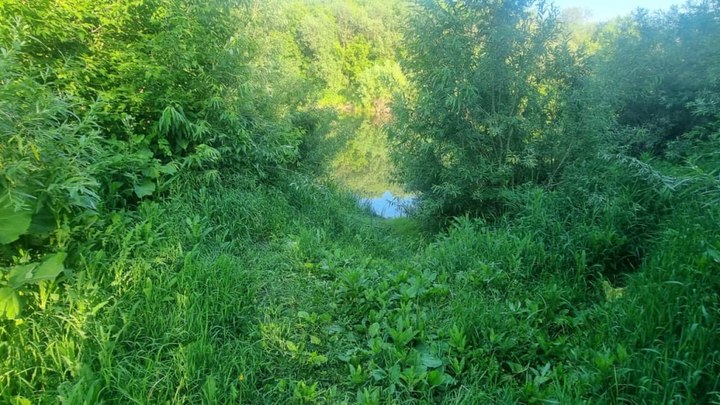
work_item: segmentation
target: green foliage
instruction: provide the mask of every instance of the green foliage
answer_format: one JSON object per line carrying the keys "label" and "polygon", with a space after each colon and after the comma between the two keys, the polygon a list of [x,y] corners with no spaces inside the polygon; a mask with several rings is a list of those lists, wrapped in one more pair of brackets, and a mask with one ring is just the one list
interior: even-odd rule
{"label": "green foliage", "polygon": [[[619,125],[642,131],[629,131],[622,141],[635,157],[644,152],[659,154],[667,153],[668,142],[698,137],[697,129],[717,120],[712,114],[699,113],[696,106],[714,102],[720,89],[718,79],[719,68],[716,62],[720,56],[720,48],[713,38],[720,34],[719,9],[715,1],[698,1],[661,13],[636,12],[632,17],[609,23],[599,31],[601,49],[598,54],[599,60],[597,78],[604,90],[606,100],[610,102],[618,115],[617,120]],[[680,152],[676,149],[671,155]]]}
{"label": "green foliage", "polygon": [[[27,62],[52,66],[51,78],[60,92],[74,96],[84,108],[99,99],[102,103],[95,117],[104,138],[119,139],[152,152],[153,156],[163,160],[198,160],[211,167],[224,163],[225,167],[262,169],[293,160],[291,152],[297,137],[276,98],[271,100],[263,84],[281,71],[257,72],[249,69],[269,58],[249,21],[246,6],[239,2],[215,1],[202,3],[167,1],[116,2],[110,6],[79,0],[59,2],[36,2],[31,7],[21,2],[5,2],[0,12],[6,22],[16,19],[32,41],[25,49]],[[0,38],[9,38],[11,33],[3,32]],[[209,154],[210,147],[218,152]]]}
{"label": "green foliage", "polygon": [[709,196],[688,185],[697,181],[714,190],[717,186],[693,176],[664,175],[665,184],[658,181],[661,170],[639,171],[619,163],[603,161],[606,169],[586,164],[566,170],[562,188],[550,193],[541,189],[517,191],[515,200],[524,207],[513,218],[494,225],[462,219],[426,253],[427,266],[455,276],[449,284],[454,293],[444,319],[463,319],[469,353],[477,353],[470,365],[482,359],[480,365],[464,374],[462,381],[472,387],[459,398],[466,402],[497,401],[614,402],[628,400],[659,402],[671,398],[691,402],[705,402],[717,397],[716,344],[705,340],[706,334],[718,329],[717,317],[710,315],[709,306],[717,307],[717,294],[703,292],[718,282],[715,272],[706,270],[719,264],[713,259],[716,239],[713,220],[717,210],[707,211]]}
{"label": "green foliage", "polygon": [[500,191],[504,188],[530,183],[539,184],[552,183],[567,164],[581,157],[592,143],[594,128],[585,122],[589,97],[576,91],[581,87],[584,69],[581,62],[564,46],[555,11],[537,2],[466,2],[424,1],[419,3],[407,41],[408,51],[407,67],[411,75],[414,92],[396,105],[396,119],[393,138],[400,177],[411,191],[419,192],[428,217],[442,219],[467,212],[488,214],[501,208],[503,201]]}
{"label": "green foliage", "polygon": [[[27,26],[8,27],[11,40],[0,54],[0,92],[2,140],[0,147],[0,241],[4,245],[0,266],[10,266],[7,276],[11,288],[22,293],[28,288],[24,284],[54,279],[61,272],[66,250],[81,240],[106,209],[125,205],[133,201],[133,187],[154,187],[162,173],[169,174],[174,170],[172,165],[161,165],[150,153],[117,141],[103,139],[98,121],[100,107],[97,103],[86,107],[77,97],[61,93],[53,79],[58,71],[29,63]],[[28,262],[57,251],[44,258],[43,264],[28,264]],[[51,261],[52,257],[62,259],[60,265]]]}
{"label": "green foliage", "polygon": [[20,313],[21,307],[20,300],[19,296],[14,289],[7,287],[2,287],[0,290],[0,317],[7,319],[15,319]]}
{"label": "green foliage", "polygon": [[[135,208],[141,200],[161,198],[180,173],[200,173],[208,182],[217,181],[222,173],[240,172],[264,178],[297,163],[299,145],[305,129],[296,127],[293,119],[304,99],[292,94],[290,86],[300,87],[304,79],[299,75],[289,76],[287,66],[275,66],[285,55],[275,56],[250,16],[250,5],[241,2],[123,1],[109,5],[81,0],[33,2],[9,1],[0,4],[0,120],[2,141],[0,145],[0,267],[36,260],[51,252],[68,251],[74,261],[77,248],[100,219],[119,209]],[[264,84],[282,76],[288,90],[278,97]]]}
{"label": "green foliage", "polygon": [[[307,78],[304,94],[308,97],[305,111],[295,116],[295,122],[300,124],[305,136],[300,146],[301,166],[310,167],[315,173],[327,175],[342,184],[362,193],[368,193],[368,182],[375,192],[398,187],[389,185],[388,176],[392,164],[387,157],[387,150],[381,128],[392,116],[389,106],[392,94],[405,84],[404,75],[396,59],[401,51],[400,39],[401,21],[407,5],[402,1],[341,1],[319,2],[294,1],[278,3],[274,21],[275,26],[268,33],[282,38],[282,44],[274,49],[292,49],[291,58],[300,74]],[[379,156],[377,160],[368,161],[369,154],[359,151],[363,158],[356,159],[359,149],[372,150],[372,157]],[[327,121],[327,112],[334,112],[333,123]],[[317,108],[310,107],[314,102],[326,111],[318,113]],[[324,114],[326,121],[315,119]]]}
{"label": "green foliage", "polygon": [[60,252],[54,254],[46,255],[41,263],[32,263],[12,266],[8,270],[6,283],[8,287],[2,287],[3,304],[0,316],[10,319],[16,319],[21,312],[22,307],[21,302],[21,294],[26,292],[23,287],[29,284],[41,284],[46,281],[51,282],[65,271],[64,262],[67,256],[66,252]]}
{"label": "green foliage", "polygon": [[[658,16],[639,15],[604,26],[596,38],[576,27],[572,46],[566,47],[554,12],[533,1],[420,1],[407,37],[409,82],[396,60],[404,51],[399,32],[406,5],[400,1],[267,2],[138,0],[106,2],[68,0],[6,1],[0,8],[0,403],[472,403],[720,403],[720,204],[718,141],[720,128],[714,44],[699,33],[716,26],[716,2],[701,2]],[[392,118],[404,178],[421,194],[421,216],[386,221],[367,215],[348,192],[322,180],[323,165],[331,161],[337,176],[368,179],[362,172],[388,173],[383,124]],[[624,64],[651,73],[674,56],[682,60],[676,89],[665,76],[658,84],[641,75],[612,90]],[[420,231],[457,214],[447,229],[434,235]],[[385,104],[395,91],[404,95],[393,112]]]}
{"label": "green foliage", "polygon": [[46,256],[42,263],[33,263],[25,265],[19,265],[11,268],[8,277],[8,285],[12,288],[16,289],[28,283],[39,283],[43,281],[54,281],[64,270],[63,263],[68,254],[62,252]]}
{"label": "green foliage", "polygon": [[[423,243],[413,219],[379,223],[363,215],[352,199],[296,174],[273,187],[237,175],[229,185],[202,186],[187,179],[166,203],[143,202],[136,212],[116,213],[89,235],[93,243],[80,246],[75,278],[68,278],[61,293],[48,282],[22,296],[0,289],[2,310],[11,312],[22,303],[35,311],[20,324],[0,326],[7,356],[2,364],[11,372],[0,381],[2,399],[22,396],[37,402],[60,397],[67,401],[240,402],[461,402],[614,402],[622,400],[661,401],[666,398],[703,402],[713,401],[718,387],[717,334],[718,243],[717,206],[707,210],[718,180],[678,169],[668,172],[647,162],[633,167],[616,159],[578,164],[565,172],[558,190],[518,189],[509,197],[516,215],[496,223],[461,218],[450,230]],[[628,247],[639,247],[641,256],[623,266]],[[50,317],[36,312],[42,304]]]}
{"label": "green foliage", "polygon": [[0,125],[3,129],[3,141],[0,147],[0,199],[6,220],[11,220],[12,212],[16,213],[14,231],[17,237],[29,230],[26,211],[35,214],[44,209],[52,210],[56,217],[78,211],[95,209],[99,201],[99,185],[96,177],[101,170],[95,162],[95,157],[108,152],[99,139],[92,112],[81,118],[73,115],[70,103],[56,94],[39,69],[24,71],[19,60],[27,55],[22,50],[23,44],[18,37],[8,48],[4,48],[0,57],[0,72],[2,79],[0,86],[0,101],[4,113],[0,118]]}
{"label": "green foliage", "polygon": [[17,210],[8,202],[4,203],[2,207],[0,207],[0,220],[3,224],[3,228],[0,232],[0,244],[7,244],[13,242],[28,231],[30,227],[32,219],[32,213],[28,210]]}

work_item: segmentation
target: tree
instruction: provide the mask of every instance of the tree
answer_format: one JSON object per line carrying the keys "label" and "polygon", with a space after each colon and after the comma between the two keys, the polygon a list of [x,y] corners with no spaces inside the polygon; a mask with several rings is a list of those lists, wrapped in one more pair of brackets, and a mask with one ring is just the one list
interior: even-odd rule
{"label": "tree", "polygon": [[557,11],[538,1],[528,0],[499,1],[483,0],[452,1],[448,0],[424,0],[419,2],[407,37],[408,55],[405,64],[414,87],[412,94],[399,100],[395,105],[396,119],[393,126],[392,135],[399,175],[411,191],[420,193],[423,209],[432,216],[446,217],[465,213],[484,214],[502,209],[502,190],[528,183],[539,184],[552,183],[562,168],[579,155],[591,138],[584,133],[592,130],[583,121],[587,100],[576,91],[581,86],[584,67],[567,48],[557,21]]}
{"label": "tree", "polygon": [[612,101],[618,124],[625,136],[618,141],[633,155],[638,156],[645,152],[660,156],[677,154],[678,150],[668,149],[672,144],[698,134],[698,130],[714,122],[717,118],[705,108],[720,103],[720,47],[716,39],[720,36],[720,2],[706,1],[689,2],[682,8],[676,7],[666,12],[651,14],[643,10],[636,11],[631,17],[618,20],[605,25],[600,33],[601,50],[598,54],[597,77],[605,99]]}

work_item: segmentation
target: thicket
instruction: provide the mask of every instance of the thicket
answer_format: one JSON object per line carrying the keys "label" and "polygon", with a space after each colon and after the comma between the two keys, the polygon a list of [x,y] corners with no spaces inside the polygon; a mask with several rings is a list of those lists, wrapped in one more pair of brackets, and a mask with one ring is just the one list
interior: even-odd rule
{"label": "thicket", "polygon": [[[430,222],[442,223],[452,217],[468,213],[474,216],[500,216],[511,210],[512,190],[528,186],[556,188],[565,172],[576,172],[575,163],[595,159],[615,160],[628,168],[628,176],[648,170],[637,159],[681,164],[699,159],[706,161],[717,141],[718,47],[707,42],[717,34],[717,1],[692,2],[655,15],[641,10],[630,16],[599,24],[574,22],[543,2],[450,2],[429,0],[416,2],[406,35],[406,57],[401,61],[411,79],[410,90],[396,99],[391,132],[399,178],[424,201],[420,208]],[[714,167],[704,167],[713,174]]]}
{"label": "thicket", "polygon": [[[259,39],[250,17],[251,6],[238,2],[186,2],[164,1],[99,3],[91,1],[46,2],[4,2],[0,8],[1,71],[2,139],[0,146],[0,208],[5,222],[1,231],[3,250],[2,265],[11,266],[8,281],[12,290],[60,275],[64,257],[73,254],[73,243],[83,240],[92,227],[102,226],[110,212],[136,207],[139,202],[167,192],[169,184],[188,174],[219,182],[224,174],[241,172],[261,179],[297,161],[304,131],[293,122],[303,113],[302,98],[274,94],[268,83],[278,78],[278,85],[301,86],[299,75],[289,75],[285,65],[264,69],[259,67],[282,61]],[[5,287],[3,312],[10,318],[18,316],[18,293]]]}
{"label": "thicket", "polygon": [[427,216],[447,218],[465,213],[483,214],[503,212],[502,192],[523,184],[551,184],[557,181],[562,169],[575,160],[582,158],[592,145],[599,123],[591,121],[589,106],[594,103],[591,95],[583,91],[588,72],[584,60],[571,53],[565,41],[556,10],[534,2],[462,2],[422,1],[417,5],[407,38],[408,55],[405,64],[413,81],[413,91],[397,103],[394,136],[401,179],[408,184],[409,190],[420,193]]}

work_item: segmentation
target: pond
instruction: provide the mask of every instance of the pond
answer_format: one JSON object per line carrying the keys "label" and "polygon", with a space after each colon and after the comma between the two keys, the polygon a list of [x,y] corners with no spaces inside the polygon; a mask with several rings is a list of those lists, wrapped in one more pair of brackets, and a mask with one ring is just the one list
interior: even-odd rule
{"label": "pond", "polygon": [[383,218],[395,218],[407,216],[407,211],[413,204],[416,197],[412,195],[402,196],[393,195],[393,193],[389,191],[385,191],[381,196],[368,198],[361,198],[359,201],[360,205],[368,207],[377,215]]}

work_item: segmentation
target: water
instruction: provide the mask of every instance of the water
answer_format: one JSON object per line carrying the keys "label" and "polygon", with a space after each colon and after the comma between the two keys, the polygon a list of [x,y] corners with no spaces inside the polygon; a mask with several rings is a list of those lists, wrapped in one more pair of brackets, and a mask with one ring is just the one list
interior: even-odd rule
{"label": "water", "polygon": [[382,196],[370,198],[361,198],[359,202],[364,206],[369,206],[375,214],[383,218],[395,218],[402,217],[407,215],[407,209],[411,207],[414,201],[415,197],[411,195],[402,197],[393,195],[391,191],[385,191]]}

